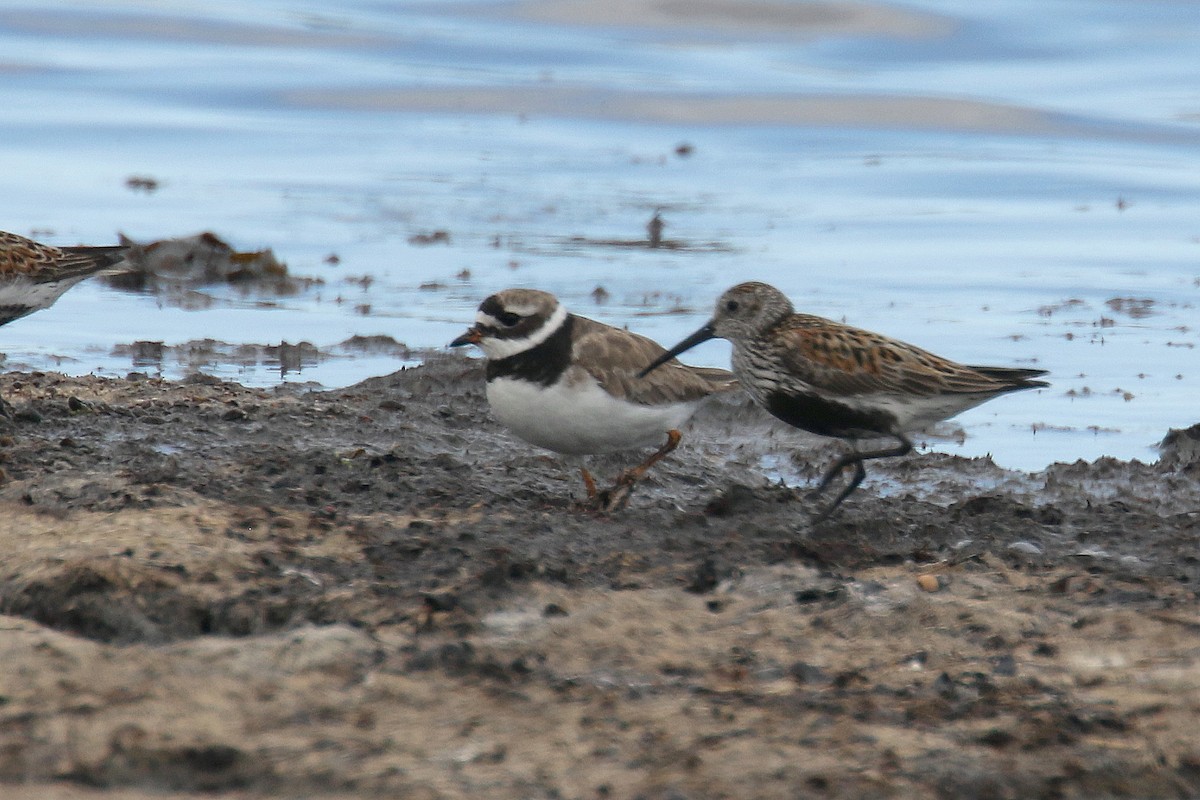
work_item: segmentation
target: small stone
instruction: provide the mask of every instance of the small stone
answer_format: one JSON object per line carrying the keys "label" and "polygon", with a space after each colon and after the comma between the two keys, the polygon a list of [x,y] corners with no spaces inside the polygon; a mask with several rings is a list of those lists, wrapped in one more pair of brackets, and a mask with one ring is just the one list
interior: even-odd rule
{"label": "small stone", "polygon": [[819,684],[829,682],[829,676],[818,666],[800,661],[796,661],[788,669],[789,676],[797,683],[802,685],[807,684]]}
{"label": "small stone", "polygon": [[1017,674],[1017,665],[1014,657],[1010,654],[1003,654],[989,659],[992,669],[994,675],[1005,677],[1011,677]]}
{"label": "small stone", "polygon": [[930,593],[938,591],[943,587],[938,576],[929,574],[922,574],[917,577],[918,586],[923,590]]}

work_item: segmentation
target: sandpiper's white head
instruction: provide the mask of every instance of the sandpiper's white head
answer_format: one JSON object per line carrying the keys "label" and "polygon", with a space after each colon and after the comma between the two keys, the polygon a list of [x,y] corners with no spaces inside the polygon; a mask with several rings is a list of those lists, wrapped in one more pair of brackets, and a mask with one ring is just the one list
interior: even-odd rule
{"label": "sandpiper's white head", "polygon": [[476,344],[490,360],[500,360],[529,350],[544,342],[566,322],[568,311],[551,293],[530,289],[513,288],[504,290],[490,296],[481,303],[473,326],[451,343],[451,347]]}

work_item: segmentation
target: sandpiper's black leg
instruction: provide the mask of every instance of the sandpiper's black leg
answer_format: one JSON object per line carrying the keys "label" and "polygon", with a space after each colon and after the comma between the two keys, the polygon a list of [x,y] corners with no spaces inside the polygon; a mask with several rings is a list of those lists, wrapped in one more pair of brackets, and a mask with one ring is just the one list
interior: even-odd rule
{"label": "sandpiper's black leg", "polygon": [[819,494],[848,466],[854,466],[854,473],[848,483],[829,506],[812,520],[811,524],[816,525],[828,518],[849,495],[854,492],[864,479],[866,474],[863,461],[880,458],[907,455],[913,448],[912,443],[903,434],[894,434],[899,443],[896,447],[864,452],[851,451],[840,456],[823,476],[814,494]]}
{"label": "sandpiper's black leg", "polygon": [[852,462],[854,472],[850,480],[845,487],[841,490],[832,503],[819,513],[809,523],[814,526],[826,520],[851,493],[859,486],[865,477],[866,472],[861,459]]}

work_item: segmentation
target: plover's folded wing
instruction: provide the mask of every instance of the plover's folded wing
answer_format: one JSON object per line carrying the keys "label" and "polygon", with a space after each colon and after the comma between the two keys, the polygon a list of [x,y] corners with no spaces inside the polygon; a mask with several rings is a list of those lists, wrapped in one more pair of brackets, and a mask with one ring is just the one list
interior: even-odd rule
{"label": "plover's folded wing", "polygon": [[665,351],[658,343],[644,336],[609,326],[581,317],[575,318],[574,360],[613,395],[648,405],[661,405],[684,402],[693,402],[736,385],[731,373],[711,368],[696,368],[672,360],[644,378],[637,377],[637,372]]}

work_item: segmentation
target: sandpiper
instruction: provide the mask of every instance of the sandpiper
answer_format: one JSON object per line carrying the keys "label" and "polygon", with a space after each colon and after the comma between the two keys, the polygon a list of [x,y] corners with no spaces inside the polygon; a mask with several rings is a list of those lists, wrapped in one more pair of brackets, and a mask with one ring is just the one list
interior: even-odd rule
{"label": "sandpiper", "polygon": [[718,299],[712,320],[661,355],[638,374],[644,376],[681,353],[711,338],[725,338],[733,344],[732,368],[741,385],[760,406],[788,424],[821,435],[849,440],[893,438],[896,446],[875,450],[846,452],[824,474],[815,492],[821,493],[845,467],[854,467],[853,476],[831,504],[814,518],[813,525],[825,520],[865,479],[865,460],[908,454],[913,447],[909,434],[1008,392],[1048,386],[1035,378],[1046,373],[1042,369],[966,366],[941,357],[910,344],[813,315],[797,313],[788,298],[776,288],[761,282],[746,282],[729,289]]}
{"label": "sandpiper", "polygon": [[724,370],[692,367],[663,358],[664,370],[652,377],[638,377],[636,371],[665,350],[646,337],[572,314],[550,292],[508,288],[487,298],[479,307],[475,324],[449,346],[477,345],[487,357],[486,394],[496,419],[527,442],[558,453],[576,455],[603,454],[663,444],[640,465],[623,471],[612,488],[598,492],[587,468],[581,468],[590,508],[602,511],[617,510],[626,504],[633,487],[649,468],[679,446],[681,428],[705,397],[737,386],[732,374]]}
{"label": "sandpiper", "polygon": [[88,277],[111,270],[122,261],[126,247],[121,245],[96,247],[57,247],[40,243],[12,233],[0,231],[0,325],[6,324],[52,304],[68,289]]}

